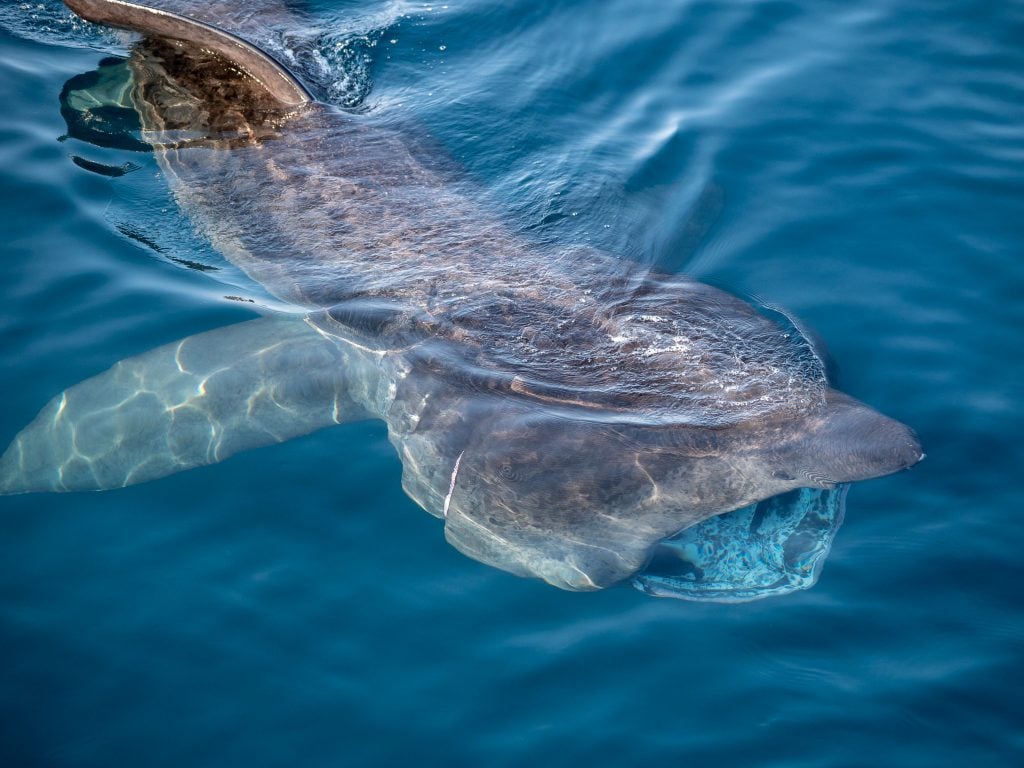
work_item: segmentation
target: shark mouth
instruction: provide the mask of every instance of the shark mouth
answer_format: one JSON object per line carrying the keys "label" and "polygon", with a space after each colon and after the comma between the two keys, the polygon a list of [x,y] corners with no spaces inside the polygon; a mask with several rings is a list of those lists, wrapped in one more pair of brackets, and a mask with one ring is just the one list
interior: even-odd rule
{"label": "shark mouth", "polygon": [[812,587],[816,582],[843,518],[847,485],[827,490],[801,489],[725,514],[710,518],[660,543],[649,565],[630,580],[633,586],[646,594],[692,601],[736,603],[783,595]]}

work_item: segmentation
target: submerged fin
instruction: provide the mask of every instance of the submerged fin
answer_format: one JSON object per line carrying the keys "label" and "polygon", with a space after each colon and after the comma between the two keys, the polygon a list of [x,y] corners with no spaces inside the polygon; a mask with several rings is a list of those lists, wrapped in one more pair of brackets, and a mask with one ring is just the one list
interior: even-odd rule
{"label": "submerged fin", "polygon": [[254,45],[230,33],[208,24],[167,11],[150,8],[123,0],[65,0],[66,5],[85,20],[96,23],[135,31],[146,35],[183,41],[217,54],[236,66],[262,85],[268,94],[283,108],[296,108],[313,101],[313,97],[300,81],[275,59]]}
{"label": "submerged fin", "polygon": [[359,376],[357,359],[296,317],[267,317],[199,334],[120,362],[106,372],[75,385],[53,399],[28,426],[20,432],[0,459],[0,494],[46,491],[102,490],[144,482],[194,467],[215,463],[243,450],[281,442],[334,424],[361,419],[370,415],[350,394],[349,382]]}

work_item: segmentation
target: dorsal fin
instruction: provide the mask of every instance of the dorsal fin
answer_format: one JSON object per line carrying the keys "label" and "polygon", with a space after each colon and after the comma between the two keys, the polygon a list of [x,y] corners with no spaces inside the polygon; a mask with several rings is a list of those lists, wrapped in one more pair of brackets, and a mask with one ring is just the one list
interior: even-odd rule
{"label": "dorsal fin", "polygon": [[216,53],[231,62],[262,85],[269,95],[285,108],[294,108],[313,101],[312,95],[285,67],[259,48],[230,33],[208,24],[167,11],[147,7],[122,0],[65,0],[65,4],[73,11],[87,21],[130,30],[149,35],[187,42]]}

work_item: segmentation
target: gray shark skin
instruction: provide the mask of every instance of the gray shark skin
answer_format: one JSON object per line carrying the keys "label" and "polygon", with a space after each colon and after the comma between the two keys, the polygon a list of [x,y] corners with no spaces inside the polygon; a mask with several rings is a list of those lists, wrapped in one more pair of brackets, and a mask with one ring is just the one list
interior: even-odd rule
{"label": "gray shark skin", "polygon": [[[422,508],[445,521],[446,539],[472,558],[567,589],[591,590],[617,583],[642,569],[658,542],[701,521],[796,488],[822,488],[888,474],[914,465],[923,455],[912,430],[830,387],[819,356],[804,338],[736,297],[685,277],[656,275],[590,248],[541,249],[516,236],[466,188],[422,161],[380,115],[346,113],[314,101],[295,78],[254,46],[217,28],[117,0],[68,0],[68,6],[88,19],[133,29],[146,35],[131,54],[132,101],[180,206],[224,255],[297,311],[202,334],[127,360],[59,395],[16,437],[0,461],[0,492],[99,490],[143,482],[355,418],[382,418],[403,464],[403,488]],[[248,4],[232,14],[230,2],[162,2],[162,9],[193,11],[243,33],[287,12],[276,2]]]}

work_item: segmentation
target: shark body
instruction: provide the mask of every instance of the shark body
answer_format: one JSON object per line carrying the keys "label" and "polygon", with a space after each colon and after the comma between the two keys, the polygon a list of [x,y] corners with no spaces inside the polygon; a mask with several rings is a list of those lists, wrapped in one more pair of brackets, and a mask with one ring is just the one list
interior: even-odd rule
{"label": "shark body", "polygon": [[[131,54],[132,103],[180,206],[223,254],[296,311],[202,334],[134,357],[56,397],[0,457],[0,492],[99,490],[143,482],[355,418],[383,418],[403,464],[403,488],[422,508],[444,520],[447,540],[473,558],[568,589],[597,589],[623,580],[644,566],[657,542],[703,520],[799,487],[826,488],[903,469],[919,461],[921,449],[911,430],[830,387],[812,344],[735,296],[684,277],[657,275],[591,248],[540,249],[519,237],[449,174],[423,161],[402,135],[371,115],[355,115],[316,102],[297,78],[241,36],[287,11],[280,3],[178,2],[175,9],[146,7],[118,0],[67,0],[86,19],[136,30],[146,36]],[[236,23],[231,32],[178,13],[174,9]]]}

